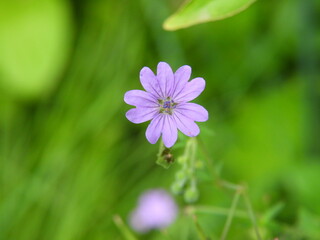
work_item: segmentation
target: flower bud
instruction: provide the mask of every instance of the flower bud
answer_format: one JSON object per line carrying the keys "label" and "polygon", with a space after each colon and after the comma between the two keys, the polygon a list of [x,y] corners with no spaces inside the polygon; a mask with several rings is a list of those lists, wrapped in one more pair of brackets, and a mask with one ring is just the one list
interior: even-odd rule
{"label": "flower bud", "polygon": [[187,158],[184,156],[179,156],[177,160],[178,163],[182,165],[186,163],[187,162]]}
{"label": "flower bud", "polygon": [[171,191],[175,194],[181,194],[183,192],[186,181],[185,180],[181,180],[179,181],[175,181],[171,186]]}
{"label": "flower bud", "polygon": [[188,203],[193,203],[197,201],[199,197],[199,193],[196,187],[192,186],[194,187],[191,187],[187,188],[185,192],[184,193],[184,200]]}
{"label": "flower bud", "polygon": [[195,167],[198,169],[203,169],[204,167],[203,161],[199,160],[197,160],[195,164]]}
{"label": "flower bud", "polygon": [[191,168],[187,168],[185,171],[186,176],[189,178],[191,178],[194,174],[194,170]]}
{"label": "flower bud", "polygon": [[187,177],[188,179],[188,174],[186,170],[184,169],[181,170],[177,172],[176,172],[175,176],[176,180],[180,181],[185,180],[186,180]]}

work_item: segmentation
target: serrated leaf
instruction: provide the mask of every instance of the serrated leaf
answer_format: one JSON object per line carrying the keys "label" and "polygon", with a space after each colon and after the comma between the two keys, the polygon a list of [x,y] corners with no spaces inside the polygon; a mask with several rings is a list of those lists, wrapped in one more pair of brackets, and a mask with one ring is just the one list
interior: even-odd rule
{"label": "serrated leaf", "polygon": [[226,18],[233,16],[249,7],[253,3],[257,0],[191,0],[186,2],[176,13],[171,16],[165,21],[163,25],[164,29],[171,31],[176,30],[194,25],[201,23],[220,20]]}

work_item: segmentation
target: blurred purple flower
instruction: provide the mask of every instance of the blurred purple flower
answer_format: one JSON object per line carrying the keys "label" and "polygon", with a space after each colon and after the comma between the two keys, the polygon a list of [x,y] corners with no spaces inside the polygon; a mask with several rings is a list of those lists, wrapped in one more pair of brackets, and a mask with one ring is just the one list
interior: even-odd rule
{"label": "blurred purple flower", "polygon": [[177,213],[177,207],[173,199],[165,190],[159,189],[153,189],[155,190],[150,190],[143,193],[139,200],[137,208],[131,213],[129,221],[131,226],[134,230],[138,232],[143,233],[147,232],[152,229],[162,229],[170,225],[175,220]]}
{"label": "blurred purple flower", "polygon": [[200,122],[208,121],[208,113],[206,109],[197,104],[188,102],[199,96],[205,87],[205,80],[202,78],[198,78],[188,81],[191,75],[191,67],[186,65],[181,67],[174,73],[169,65],[164,62],[160,62],[157,67],[157,75],[154,74],[150,68],[146,67],[142,68],[140,75],[140,82],[146,91],[138,90],[132,90],[125,93],[124,100],[127,104],[135,106],[137,108],[130,109],[126,114],[127,119],[136,124],[151,120],[146,132],[146,138],[151,144],[155,144],[158,140],[161,134],[164,145],[169,148],[173,146],[177,139],[177,128],[186,135],[192,137],[197,136],[200,130],[195,121]]}

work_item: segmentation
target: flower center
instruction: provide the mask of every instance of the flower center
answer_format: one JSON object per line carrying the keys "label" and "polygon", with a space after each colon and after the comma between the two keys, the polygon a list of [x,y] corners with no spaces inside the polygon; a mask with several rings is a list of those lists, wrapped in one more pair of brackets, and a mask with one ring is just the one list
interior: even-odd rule
{"label": "flower center", "polygon": [[158,99],[160,113],[163,113],[167,114],[172,115],[173,111],[177,104],[172,100],[169,97],[163,100],[164,99]]}

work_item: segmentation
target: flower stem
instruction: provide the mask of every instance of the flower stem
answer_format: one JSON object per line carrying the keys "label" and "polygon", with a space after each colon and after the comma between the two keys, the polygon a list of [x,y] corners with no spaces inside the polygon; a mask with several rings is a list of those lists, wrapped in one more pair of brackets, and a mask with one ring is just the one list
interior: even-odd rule
{"label": "flower stem", "polygon": [[113,215],[113,220],[116,226],[117,226],[124,238],[124,239],[129,240],[137,240],[137,239],[129,229],[123,221],[121,217],[119,215],[115,215],[114,217]]}
{"label": "flower stem", "polygon": [[[236,194],[234,198],[232,206],[230,210],[230,215],[229,215],[225,226],[224,233],[227,234],[228,229],[232,219],[235,213],[235,208],[233,211],[232,208],[235,201],[236,201],[235,206],[237,202],[240,195],[242,195],[243,198],[247,209],[247,212],[253,226],[258,240],[261,240],[261,235],[260,235],[258,226],[252,206],[246,190],[248,188],[240,184],[235,184],[222,179],[212,163],[213,161],[210,156],[208,151],[207,150],[203,141],[199,140],[199,145],[201,150],[204,155],[209,171],[214,178],[213,183],[219,186],[220,186],[224,187],[228,189],[236,191]],[[223,234],[222,237],[226,237]],[[223,239],[225,238],[220,238]]]}
{"label": "flower stem", "polygon": [[204,155],[209,171],[214,178],[216,179],[220,179],[219,175],[216,170],[212,163],[213,161],[210,156],[209,153],[206,148],[203,142],[203,141],[198,138],[199,145],[201,150]]}
{"label": "flower stem", "polygon": [[232,220],[234,216],[235,211],[239,200],[239,198],[241,194],[241,190],[237,190],[233,199],[231,207],[229,211],[228,217],[221,237],[221,240],[225,240],[230,228]]}
{"label": "flower stem", "polygon": [[246,206],[247,208],[248,214],[250,218],[254,228],[256,235],[256,236],[258,240],[261,240],[261,237],[259,231],[257,222],[255,216],[252,206],[251,202],[245,189],[242,193],[243,198]]}
{"label": "flower stem", "polygon": [[[199,206],[187,206],[186,208],[186,212],[192,214],[197,214],[195,213],[202,214],[210,214],[221,215],[225,216],[229,214],[230,210],[230,209],[218,207],[210,206],[201,206],[197,205]],[[244,218],[248,219],[248,215],[246,211],[242,210],[235,210],[234,213],[234,217]]]}
{"label": "flower stem", "polygon": [[204,231],[200,225],[197,219],[196,215],[191,216],[193,217],[194,224],[195,224],[198,236],[200,240],[209,240],[209,239],[206,235]]}

